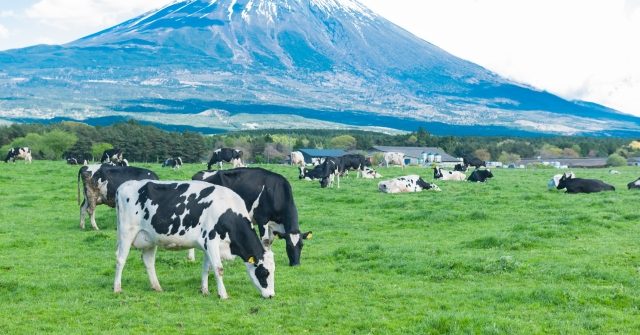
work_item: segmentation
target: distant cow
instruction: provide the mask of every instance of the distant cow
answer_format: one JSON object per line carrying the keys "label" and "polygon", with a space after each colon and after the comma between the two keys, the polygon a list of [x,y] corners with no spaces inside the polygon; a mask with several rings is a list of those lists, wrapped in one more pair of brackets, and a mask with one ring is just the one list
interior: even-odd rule
{"label": "distant cow", "polygon": [[5,163],[9,163],[7,162],[11,161],[15,163],[16,158],[17,159],[21,159],[25,160],[25,163],[30,163],[32,162],[32,158],[31,151],[29,147],[18,147],[16,148],[10,148],[7,155],[5,159]]}
{"label": "distant cow", "polygon": [[322,189],[328,186],[332,187],[336,177],[338,181],[337,183],[339,189],[339,182],[340,178],[339,174],[338,159],[331,157],[327,157],[322,164],[315,167],[311,170],[309,170],[303,167],[299,167],[299,179],[314,180],[319,180]]}
{"label": "distant cow", "polygon": [[418,192],[425,190],[442,191],[436,184],[432,184],[424,181],[420,176],[416,175],[409,175],[385,181],[381,181],[378,185],[378,189],[382,192],[389,193]]}
{"label": "distant cow", "polygon": [[305,166],[305,162],[303,154],[299,151],[292,151],[290,155],[290,161],[291,165]]}
{"label": "distant cow", "polygon": [[[80,228],[85,229],[85,217],[88,211],[90,218],[91,224],[95,231],[99,229],[95,220],[95,209],[97,205],[105,204],[113,208],[115,205],[115,194],[118,187],[123,183],[130,180],[139,180],[146,179],[159,180],[158,176],[153,172],[149,170],[135,167],[126,167],[114,166],[106,164],[93,164],[95,165],[84,166],[79,169],[78,176],[78,203],[81,207],[80,214]],[[83,188],[84,201],[80,205],[80,180],[82,180]]]}
{"label": "distant cow", "polygon": [[311,232],[301,233],[299,228],[297,208],[294,201],[292,188],[287,179],[276,173],[260,168],[237,168],[237,169],[213,171],[202,171],[195,174],[191,180],[202,180],[210,183],[227,187],[237,193],[243,200],[252,222],[257,225],[264,246],[270,249],[275,234],[285,239],[288,258],[291,266],[299,265],[301,252],[303,245],[303,240],[311,236]]}
{"label": "distant cow", "polygon": [[77,165],[79,164],[78,159],[73,157],[70,157],[66,159],[67,164],[70,165]]}
{"label": "distant cow", "polygon": [[592,179],[574,178],[569,175],[565,173],[559,181],[557,188],[559,190],[566,188],[566,193],[574,194],[579,193],[594,193],[606,191],[615,191],[615,187],[611,185],[607,184],[600,180]]}
{"label": "distant cow", "polygon": [[493,177],[493,176],[492,172],[488,169],[484,170],[477,169],[476,171],[475,169],[467,179],[468,181],[475,182],[484,182],[488,179]]}
{"label": "distant cow", "polygon": [[264,298],[272,298],[275,294],[274,282],[275,264],[272,251],[263,247],[251,224],[244,202],[236,193],[225,187],[200,181],[176,182],[163,182],[148,180],[124,182],[118,189],[116,197],[117,235],[116,269],[113,289],[116,294],[122,291],[122,274],[131,246],[142,250],[142,256],[152,288],[157,291],[162,290],[155,271],[155,257],[158,246],[172,250],[186,249],[195,247],[203,250],[205,254],[201,279],[201,292],[205,295],[209,295],[208,275],[212,267],[217,283],[217,293],[221,299],[227,299],[228,295],[223,282],[223,260],[239,257],[244,261],[250,279]]}
{"label": "distant cow", "polygon": [[164,161],[162,165],[162,167],[170,167],[175,170],[175,169],[179,169],[182,165],[183,163],[181,157],[176,157],[178,158],[169,158]]}
{"label": "distant cow", "polygon": [[435,167],[433,168],[434,172],[434,179],[448,180],[457,181],[463,181],[466,179],[466,175],[463,173],[459,171],[452,171],[442,170],[441,168]]}
{"label": "distant cow", "polygon": [[473,166],[477,169],[481,167],[481,166],[486,167],[486,162],[478,158],[471,156],[467,156],[463,158],[463,162],[465,167]]}
{"label": "distant cow", "polygon": [[317,157],[313,157],[315,158],[311,158],[311,162],[314,167],[317,166],[322,165],[320,164],[324,163],[325,159],[324,157],[319,158]]}
{"label": "distant cow", "polygon": [[211,168],[214,164],[218,164],[220,169],[222,169],[222,163],[227,162],[232,163],[234,168],[242,166],[242,160],[243,152],[239,150],[230,148],[221,148],[214,151],[210,160],[208,164],[208,170],[211,170]]}
{"label": "distant cow", "polygon": [[456,164],[454,167],[454,171],[465,172],[467,171],[467,167],[462,164]]}
{"label": "distant cow", "polygon": [[116,164],[120,163],[124,159],[123,156],[123,150],[118,148],[114,148],[112,149],[108,149],[104,151],[101,157],[101,163],[111,163]]}
{"label": "distant cow", "polygon": [[384,177],[375,170],[369,167],[365,167],[364,171],[363,172],[363,178],[368,179],[376,179]]}
{"label": "distant cow", "polygon": [[404,160],[405,154],[400,152],[385,152],[383,157],[384,157],[385,168],[386,167],[388,167],[390,163],[391,164],[396,165],[400,165],[403,169],[405,165]]}
{"label": "distant cow", "polygon": [[[558,187],[559,182],[563,175],[564,174],[556,174],[549,180],[548,185],[548,190],[551,190],[556,189],[557,185]],[[576,177],[574,173],[570,172],[566,174],[572,178],[574,178]]]}
{"label": "distant cow", "polygon": [[640,178],[638,178],[638,179],[634,181],[627,184],[629,190],[630,189],[640,189]]}
{"label": "distant cow", "polygon": [[348,154],[338,157],[338,161],[339,171],[342,175],[352,169],[357,171],[356,177],[362,177],[364,170],[364,168],[371,165],[370,161],[366,159],[364,155],[358,154]]}

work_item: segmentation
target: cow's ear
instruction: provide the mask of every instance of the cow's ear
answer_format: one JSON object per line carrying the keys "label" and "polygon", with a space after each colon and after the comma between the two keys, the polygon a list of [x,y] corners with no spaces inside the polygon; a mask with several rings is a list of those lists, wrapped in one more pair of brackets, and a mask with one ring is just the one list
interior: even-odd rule
{"label": "cow's ear", "polygon": [[255,262],[256,262],[254,257],[252,256],[248,258],[247,262],[251,264],[255,264]]}
{"label": "cow's ear", "polygon": [[312,231],[310,231],[302,234],[302,238],[308,240],[312,239]]}
{"label": "cow's ear", "polygon": [[279,239],[282,239],[283,237],[284,236],[280,233],[276,231],[273,232],[274,236],[275,236]]}

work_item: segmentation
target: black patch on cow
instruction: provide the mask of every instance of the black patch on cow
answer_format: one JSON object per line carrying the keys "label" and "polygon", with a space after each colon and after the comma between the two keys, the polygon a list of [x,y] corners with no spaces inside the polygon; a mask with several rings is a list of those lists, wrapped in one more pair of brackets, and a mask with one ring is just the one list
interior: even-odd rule
{"label": "black patch on cow", "polygon": [[418,178],[417,182],[416,180],[416,185],[422,188],[423,189],[427,190],[431,188],[431,185],[423,180],[422,178]]}
{"label": "black patch on cow", "polygon": [[[213,240],[214,239],[216,235],[216,231],[215,230],[211,230],[208,235],[209,235],[208,238],[209,240]],[[203,236],[204,238],[204,233]]]}
{"label": "black patch on cow", "polygon": [[269,271],[261,264],[257,266],[255,271],[255,275],[258,280],[260,284],[263,288],[267,288],[268,284],[267,279],[269,275]]}
{"label": "black patch on cow", "polygon": [[[158,206],[155,214],[151,219],[151,224],[157,233],[169,235],[176,235],[181,228],[187,231],[197,226],[203,211],[211,205],[211,201],[201,203],[201,201],[212,193],[215,187],[213,186],[203,189],[198,193],[186,193],[190,184],[163,184],[147,183],[138,190],[139,197],[136,204],[146,211],[145,219],[148,215],[147,201],[151,201],[151,205]],[[182,222],[179,218],[184,215]]]}
{"label": "black patch on cow", "polygon": [[227,235],[230,237],[230,249],[232,254],[241,257],[246,263],[252,256],[258,261],[263,259],[264,249],[259,239],[254,230],[250,228],[251,224],[249,220],[240,214],[234,212],[229,209],[220,216],[214,228],[215,233],[219,234],[221,239],[226,239]]}
{"label": "black patch on cow", "polygon": [[186,231],[185,233],[185,230],[181,230],[179,234],[181,236],[185,235]]}
{"label": "black patch on cow", "polygon": [[126,201],[128,204],[130,202],[130,198],[127,198]]}

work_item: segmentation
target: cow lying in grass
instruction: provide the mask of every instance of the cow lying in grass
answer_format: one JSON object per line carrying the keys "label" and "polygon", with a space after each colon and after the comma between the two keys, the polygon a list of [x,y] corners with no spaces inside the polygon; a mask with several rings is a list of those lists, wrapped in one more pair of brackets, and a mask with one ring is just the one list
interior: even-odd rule
{"label": "cow lying in grass", "polygon": [[557,188],[559,190],[566,188],[566,193],[576,194],[577,193],[593,193],[607,191],[615,191],[615,187],[611,185],[607,184],[599,180],[591,179],[573,178],[570,174],[565,173],[559,181]]}
{"label": "cow lying in grass", "polygon": [[382,181],[378,184],[378,188],[381,192],[388,193],[420,192],[423,190],[442,191],[437,185],[426,182],[418,175],[408,175],[389,180]]}
{"label": "cow lying in grass", "polygon": [[434,172],[434,179],[446,180],[459,181],[463,181],[466,179],[466,175],[462,172],[458,171],[454,171],[442,170],[441,168],[435,167],[433,168]]}

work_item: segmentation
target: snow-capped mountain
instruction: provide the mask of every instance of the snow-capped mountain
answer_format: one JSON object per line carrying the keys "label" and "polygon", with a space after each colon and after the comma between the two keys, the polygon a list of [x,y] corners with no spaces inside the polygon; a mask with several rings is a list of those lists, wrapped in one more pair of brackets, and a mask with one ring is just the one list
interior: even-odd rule
{"label": "snow-capped mountain", "polygon": [[155,123],[219,129],[238,129],[272,127],[292,127],[305,128],[353,126],[413,130],[422,125],[434,133],[461,134],[513,134],[540,133],[624,135],[640,133],[640,119],[594,104],[571,101],[505,79],[479,66],[456,57],[395,25],[371,11],[356,0],[183,0],[144,14],[118,25],[62,46],[37,46],[0,53],[0,118],[11,120],[62,118],[100,120],[131,117]]}

